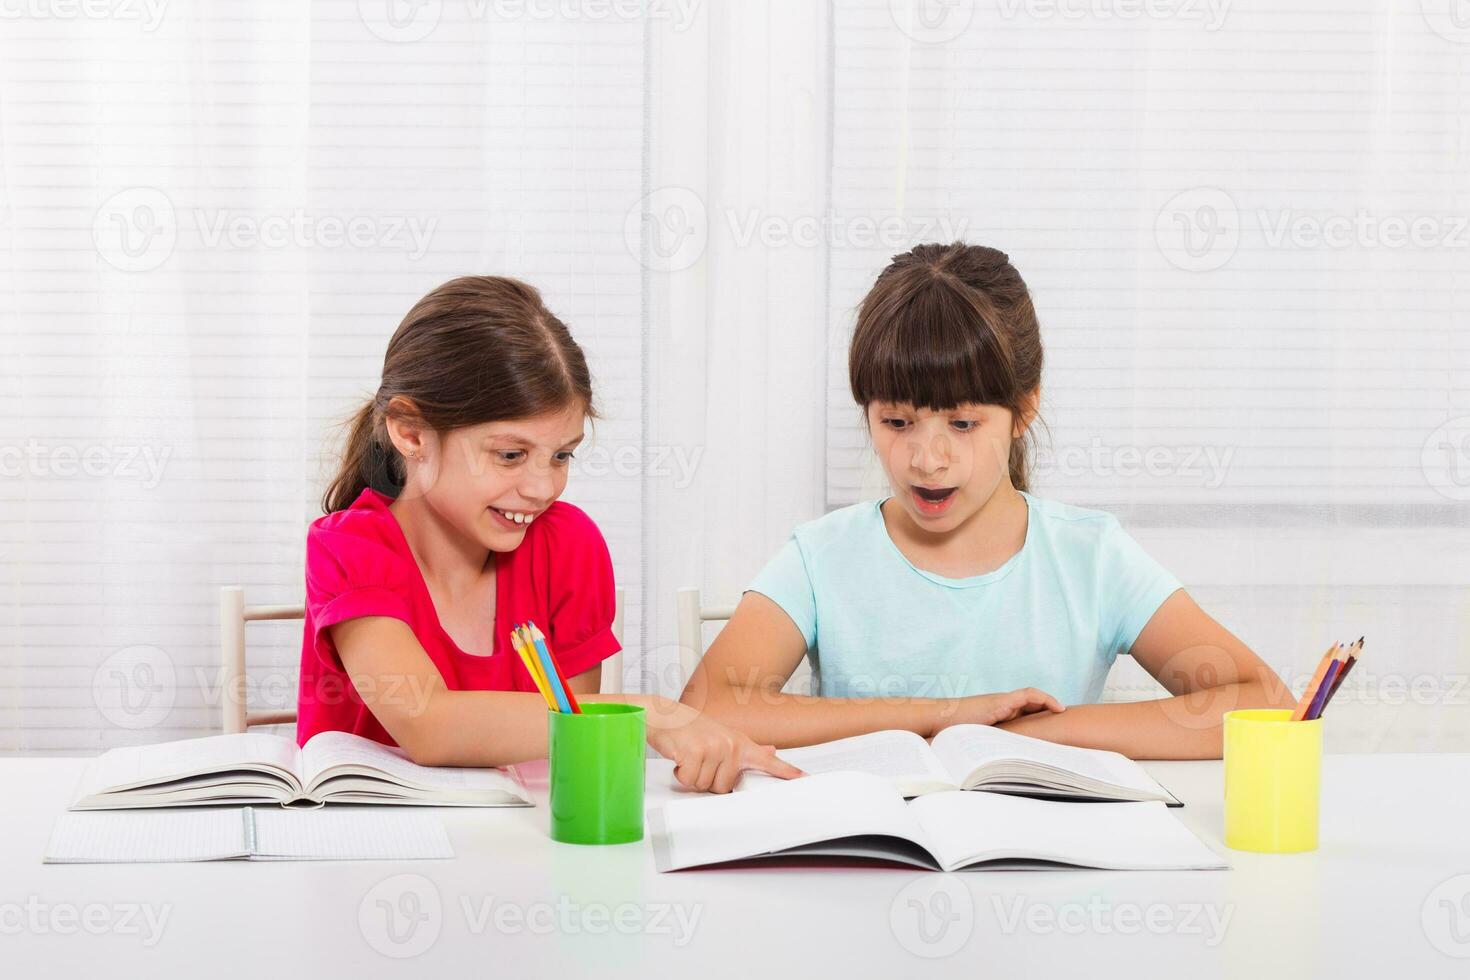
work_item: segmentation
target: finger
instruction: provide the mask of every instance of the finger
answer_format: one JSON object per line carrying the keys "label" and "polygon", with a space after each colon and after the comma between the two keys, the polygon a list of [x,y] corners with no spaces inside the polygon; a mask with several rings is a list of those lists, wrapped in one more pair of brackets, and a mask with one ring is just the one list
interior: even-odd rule
{"label": "finger", "polygon": [[679,761],[674,770],[675,779],[684,787],[690,789],[695,789],[702,763],[702,757],[698,755],[691,755]]}
{"label": "finger", "polygon": [[1043,710],[1058,712],[1064,710],[1064,706],[1055,698],[1046,692],[1033,688],[1026,688],[1022,693],[1026,696],[1025,713]]}
{"label": "finger", "polygon": [[693,788],[703,791],[708,791],[714,783],[715,777],[722,762],[719,754],[712,753],[703,759]]}
{"label": "finger", "polygon": [[755,751],[747,753],[743,766],[785,779],[795,778],[807,775],[804,771],[775,755],[774,746],[759,746]]}
{"label": "finger", "polygon": [[723,761],[719,765],[711,786],[711,791],[718,794],[725,794],[731,792],[741,776],[742,769],[737,760],[732,757]]}

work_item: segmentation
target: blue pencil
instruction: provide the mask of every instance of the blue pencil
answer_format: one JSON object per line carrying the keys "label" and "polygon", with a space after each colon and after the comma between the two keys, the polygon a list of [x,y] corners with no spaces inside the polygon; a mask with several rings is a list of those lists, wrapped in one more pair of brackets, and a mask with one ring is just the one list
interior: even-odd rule
{"label": "blue pencil", "polygon": [[543,640],[535,637],[532,632],[529,624],[523,624],[534,645],[535,651],[542,666],[548,682],[558,703],[559,710],[564,713],[572,713],[572,709],[558,672]]}

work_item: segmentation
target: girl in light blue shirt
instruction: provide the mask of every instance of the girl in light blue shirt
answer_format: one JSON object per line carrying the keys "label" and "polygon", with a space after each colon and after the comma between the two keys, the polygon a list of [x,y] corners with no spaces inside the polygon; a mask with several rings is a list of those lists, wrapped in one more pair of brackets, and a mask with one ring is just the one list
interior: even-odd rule
{"label": "girl in light blue shirt", "polygon": [[[1036,418],[1043,353],[1037,318],[1027,288],[1004,252],[959,243],[921,246],[893,259],[860,307],[849,358],[850,382],[890,485],[890,496],[835,511],[801,526],[755,579],[691,679],[682,699],[763,741],[783,748],[896,727],[930,737],[948,724],[989,723],[1041,738],[1119,751],[1136,758],[1218,758],[1222,714],[1234,708],[1289,706],[1290,693],[1258,656],[1196,605],[1177,580],[1140,548],[1112,515],[1037,498],[1028,491],[1029,438]],[[1097,704],[1110,667],[1120,654],[1133,656],[1172,696],[1143,702]],[[814,697],[780,690],[804,656],[810,658],[818,686]]]}

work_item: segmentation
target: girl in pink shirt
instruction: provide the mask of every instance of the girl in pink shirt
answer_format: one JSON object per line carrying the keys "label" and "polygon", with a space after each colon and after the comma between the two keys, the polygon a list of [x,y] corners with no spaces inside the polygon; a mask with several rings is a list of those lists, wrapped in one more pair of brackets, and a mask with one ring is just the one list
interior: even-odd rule
{"label": "girl in pink shirt", "polygon": [[433,290],[411,309],[388,343],[379,391],[353,418],[341,468],[322,500],[325,516],[312,523],[307,536],[305,621],[298,701],[298,744],[322,730],[345,730],[394,746],[424,765],[495,766],[546,756],[546,704],[507,639],[512,625],[529,619],[543,628],[578,699],[621,701],[645,706],[649,744],[674,761],[681,784],[727,793],[746,767],[788,777],[800,772],[776,758],[773,751],[677,702],[655,696],[598,694],[600,662],[620,649],[612,632],[614,585],[610,555],[596,524],[581,510],[557,499],[565,489],[569,463],[593,409],[590,377],[582,351],[533,287],[505,277],[463,277]]}

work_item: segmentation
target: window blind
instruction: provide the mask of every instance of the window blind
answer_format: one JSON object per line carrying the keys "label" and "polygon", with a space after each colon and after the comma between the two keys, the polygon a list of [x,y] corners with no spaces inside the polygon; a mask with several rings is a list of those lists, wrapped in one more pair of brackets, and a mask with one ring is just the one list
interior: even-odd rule
{"label": "window blind", "polygon": [[[595,6],[395,5],[336,0],[305,5],[169,5],[154,24],[122,15],[58,19],[35,7],[0,30],[0,300],[5,338],[0,539],[5,585],[0,663],[0,751],[69,752],[211,732],[219,726],[217,588],[242,584],[251,603],[301,602],[304,539],[341,441],[336,425],[376,389],[387,338],[415,299],[447,278],[472,273],[516,275],[537,285],[587,349],[604,417],[583,456],[595,460],[640,441],[640,268],[623,232],[626,209],[642,192],[643,25]],[[629,600],[627,627],[636,648],[641,573],[638,474],[607,466],[593,478],[574,475],[567,499],[584,506],[603,527]],[[247,632],[253,705],[294,706],[301,625],[253,624]]]}

